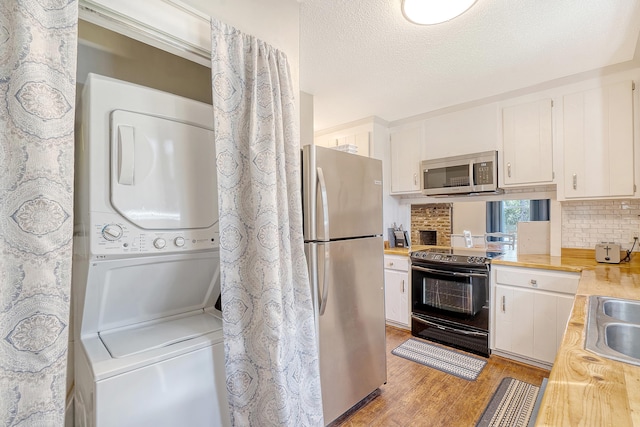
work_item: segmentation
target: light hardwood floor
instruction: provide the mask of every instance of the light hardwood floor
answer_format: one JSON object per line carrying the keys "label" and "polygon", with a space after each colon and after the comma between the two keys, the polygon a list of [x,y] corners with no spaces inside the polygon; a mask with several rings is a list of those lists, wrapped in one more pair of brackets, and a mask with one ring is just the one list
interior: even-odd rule
{"label": "light hardwood floor", "polygon": [[352,410],[331,424],[335,427],[378,426],[383,427],[434,426],[459,427],[474,426],[503,378],[511,377],[540,386],[543,378],[548,377],[550,371],[515,362],[498,356],[491,356],[483,370],[475,381],[468,381],[419,364],[391,354],[391,351],[411,336],[410,332],[402,329],[387,326],[387,383],[381,387],[378,392],[371,395],[367,403],[363,402],[357,410]]}

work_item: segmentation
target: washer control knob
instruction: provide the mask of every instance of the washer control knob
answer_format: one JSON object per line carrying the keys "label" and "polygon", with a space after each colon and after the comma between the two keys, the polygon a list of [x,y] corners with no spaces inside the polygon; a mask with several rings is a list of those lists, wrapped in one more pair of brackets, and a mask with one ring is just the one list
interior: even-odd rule
{"label": "washer control knob", "polygon": [[158,249],[162,249],[166,246],[166,242],[165,239],[161,238],[156,238],[153,242],[154,247]]}
{"label": "washer control knob", "polygon": [[185,243],[185,239],[184,238],[179,236],[174,239],[174,242],[175,246],[179,247],[183,247]]}
{"label": "washer control knob", "polygon": [[108,224],[103,227],[102,232],[102,236],[107,240],[111,241],[115,241],[119,239],[123,235],[123,231],[122,227],[116,224]]}

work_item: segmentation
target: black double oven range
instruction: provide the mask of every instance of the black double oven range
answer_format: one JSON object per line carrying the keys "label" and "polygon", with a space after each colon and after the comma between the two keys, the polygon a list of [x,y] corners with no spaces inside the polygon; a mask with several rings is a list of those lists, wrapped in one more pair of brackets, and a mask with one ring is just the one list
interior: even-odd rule
{"label": "black double oven range", "polygon": [[490,263],[492,258],[502,254],[498,252],[487,252],[474,249],[470,250],[454,248],[448,249],[431,248],[426,250],[411,252],[412,314],[411,319],[412,335],[485,356],[489,356],[489,309]]}

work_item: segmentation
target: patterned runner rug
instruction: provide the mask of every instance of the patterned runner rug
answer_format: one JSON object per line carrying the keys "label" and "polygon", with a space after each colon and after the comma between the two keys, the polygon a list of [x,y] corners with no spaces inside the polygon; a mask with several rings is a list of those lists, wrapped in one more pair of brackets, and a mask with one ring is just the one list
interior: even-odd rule
{"label": "patterned runner rug", "polygon": [[468,380],[475,380],[486,364],[486,360],[473,356],[414,339],[409,339],[390,352],[395,355],[439,370],[459,377]]}
{"label": "patterned runner rug", "polygon": [[539,391],[539,387],[534,385],[508,377],[503,379],[485,410],[475,427],[526,427],[530,420]]}

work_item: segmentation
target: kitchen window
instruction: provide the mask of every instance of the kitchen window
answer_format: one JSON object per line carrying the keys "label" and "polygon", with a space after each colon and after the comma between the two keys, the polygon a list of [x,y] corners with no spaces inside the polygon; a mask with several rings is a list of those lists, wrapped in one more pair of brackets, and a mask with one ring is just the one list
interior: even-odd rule
{"label": "kitchen window", "polygon": [[548,221],[550,217],[550,203],[549,199],[543,199],[541,200],[508,200],[487,202],[486,207],[486,229],[487,233],[500,233],[515,234],[517,231],[517,223],[523,221]]}

